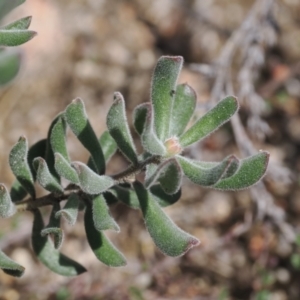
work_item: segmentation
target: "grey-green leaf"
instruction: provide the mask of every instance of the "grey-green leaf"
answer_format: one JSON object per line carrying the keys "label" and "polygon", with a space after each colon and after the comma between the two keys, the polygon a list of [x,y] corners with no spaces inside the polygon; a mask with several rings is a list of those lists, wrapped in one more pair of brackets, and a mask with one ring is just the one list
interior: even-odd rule
{"label": "grey-green leaf", "polygon": [[62,194],[64,190],[62,186],[59,184],[55,178],[50,172],[46,162],[43,158],[39,157],[35,159],[34,159],[33,163],[37,173],[37,180],[40,185],[48,191],[53,193]]}
{"label": "grey-green leaf", "polygon": [[97,173],[101,174],[105,174],[105,162],[104,155],[95,133],[91,126],[86,113],[83,101],[78,98],[73,100],[71,104],[66,107],[65,114],[65,118],[72,131],[82,144],[90,153],[92,157]]}
{"label": "grey-green leaf", "polygon": [[56,214],[60,209],[60,205],[61,204],[58,203],[54,204],[51,212],[48,225],[41,231],[41,235],[44,237],[45,236],[52,235],[53,237],[54,245],[55,249],[59,249],[61,247],[64,237],[64,233],[62,229],[60,227],[60,218],[56,218]]}
{"label": "grey-green leaf", "polygon": [[181,195],[181,189],[179,189],[176,193],[171,195],[166,193],[162,188],[160,184],[155,185],[151,186],[150,191],[153,197],[158,203],[161,207],[166,207],[174,204],[180,199]]}
{"label": "grey-green leaf", "polygon": [[35,253],[41,262],[52,271],[58,274],[65,276],[75,276],[80,274],[86,271],[84,267],[73,260],[62,254],[58,250],[54,248],[52,244],[47,237],[41,236],[41,232],[44,227],[44,223],[40,211],[36,210],[34,213],[34,218],[32,234],[32,243],[33,249]]}
{"label": "grey-green leaf", "polygon": [[114,230],[118,232],[120,231],[120,229],[118,225],[114,219],[112,217],[109,212],[109,208],[108,207],[105,199],[103,195],[101,194],[92,198],[92,203],[93,219],[95,228],[99,231],[102,231],[110,229]]}
{"label": "grey-green leaf", "polygon": [[9,193],[7,189],[4,184],[0,184],[0,216],[3,218],[7,218],[11,216],[16,212],[16,208],[12,201]]}
{"label": "grey-green leaf", "polygon": [[35,198],[35,195],[34,180],[29,167],[27,159],[28,147],[27,141],[25,137],[20,137],[19,141],[13,147],[9,155],[9,163],[12,171],[15,176],[19,182],[27,191],[32,197],[33,198]]}
{"label": "grey-green leaf", "polygon": [[191,118],[194,112],[196,105],[197,97],[195,91],[187,84],[181,84],[176,87],[176,92],[174,100],[173,105],[171,116],[171,126],[169,134],[169,137],[175,136],[179,136],[183,133]]}
{"label": "grey-green leaf", "polygon": [[180,189],[182,177],[182,172],[181,168],[176,159],[172,158],[172,159],[167,160],[162,163],[158,166],[153,174],[145,180],[145,187],[148,188],[158,182],[160,183],[164,191],[168,194],[174,194]]}
{"label": "grey-green leaf", "polygon": [[30,16],[26,17],[25,17],[13,22],[8,24],[3,27],[2,28],[2,29],[11,30],[21,30],[28,29],[31,23],[32,17]]}
{"label": "grey-green leaf", "polygon": [[104,192],[114,185],[115,181],[110,177],[105,175],[99,175],[92,170],[87,166],[84,164],[80,162],[73,162],[72,164],[74,167],[78,175],[81,189],[86,193],[92,195],[96,194],[100,194]]}
{"label": "grey-green leaf", "polygon": [[63,156],[65,160],[69,162],[70,161],[66,144],[66,122],[63,117],[63,115],[61,115],[53,125],[51,129],[50,136],[50,142],[53,153],[59,153]]}
{"label": "grey-green leaf", "polygon": [[177,158],[181,166],[184,173],[190,180],[196,184],[204,186],[210,186],[218,182],[221,178],[226,172],[231,164],[232,161],[236,161],[234,155],[229,155],[231,156],[226,157],[223,161],[211,167],[203,167],[203,165],[197,163],[197,161],[194,161],[185,157],[179,156]]}
{"label": "grey-green leaf", "polygon": [[269,153],[265,151],[261,151],[261,152],[255,155],[246,158],[240,161],[239,167],[237,171],[230,177],[222,179],[214,185],[214,188],[225,190],[238,190],[247,188],[253,185],[259,181],[265,174],[267,167],[269,159]]}
{"label": "grey-green leaf", "polygon": [[68,197],[68,199],[63,209],[60,210],[56,212],[55,217],[57,218],[64,217],[71,226],[75,225],[77,219],[79,207],[79,198],[77,194],[73,193]]}
{"label": "grey-green leaf", "polygon": [[206,137],[216,130],[231,118],[238,109],[238,103],[236,97],[230,96],[222,100],[215,106],[199,119],[181,136],[179,141],[182,147],[185,147],[197,142]]}
{"label": "grey-green leaf", "polygon": [[114,101],[107,115],[107,119],[106,123],[110,134],[114,139],[118,146],[120,150],[129,161],[136,165],[138,164],[138,160],[135,146],[131,135],[126,116],[125,106],[125,102],[123,96],[117,91],[114,95]]}
{"label": "grey-green leaf", "polygon": [[130,207],[134,209],[139,209],[140,207],[139,201],[135,192],[135,191],[130,188],[119,186],[115,185],[111,190],[110,188],[109,192],[120,201]]}
{"label": "grey-green leaf", "polygon": [[153,111],[151,106],[150,108],[149,106],[144,129],[141,136],[141,140],[143,148],[148,152],[154,155],[158,155],[163,156],[166,154],[166,149],[164,145],[161,140],[159,140],[155,132],[154,126]]}
{"label": "grey-green leaf", "polygon": [[11,51],[1,51],[0,54],[0,86],[4,85],[11,81],[18,73],[20,68],[21,56],[20,51],[15,49],[13,50],[15,51],[9,50]]}
{"label": "grey-green leaf", "polygon": [[153,105],[154,115],[154,124],[157,136],[162,142],[168,137],[169,133],[172,109],[174,96],[176,88],[176,84],[183,62],[183,58],[179,56],[162,56],[158,61],[154,71],[152,79],[151,94],[151,100]]}
{"label": "grey-green leaf", "polygon": [[12,201],[14,202],[18,202],[24,199],[28,193],[24,188],[19,182],[18,180],[15,180],[12,185],[10,191],[10,196]]}
{"label": "grey-green leaf", "polygon": [[40,157],[45,158],[46,154],[47,143],[47,139],[42,139],[31,146],[28,151],[28,162],[33,178],[35,182],[36,178],[36,171],[33,165],[33,162],[35,158]]}
{"label": "grey-green leaf", "polygon": [[54,164],[56,172],[62,177],[74,184],[79,185],[79,179],[78,175],[76,171],[66,159],[59,153],[55,153],[55,164]]}
{"label": "grey-green leaf", "polygon": [[135,107],[133,114],[133,124],[136,131],[140,136],[142,134],[145,127],[147,114],[148,114],[148,110],[150,109],[151,103],[143,103]]}
{"label": "grey-green leaf", "polygon": [[18,264],[12,260],[5,254],[0,250],[0,268],[7,274],[16,277],[20,277],[23,275],[25,268]]}
{"label": "grey-green leaf", "polygon": [[106,237],[103,232],[99,232],[95,227],[93,218],[92,207],[89,205],[87,205],[84,218],[85,228],[87,238],[90,246],[95,255],[100,261],[109,266],[113,267],[126,266],[126,260],[122,253],[117,250],[113,244]]}
{"label": "grey-green leaf", "polygon": [[182,255],[190,249],[195,246],[199,245],[199,240],[187,233],[182,230],[174,224],[172,220],[168,217],[160,207],[158,203],[151,197],[151,195],[144,187],[140,182],[135,182],[134,185],[135,190],[139,199],[141,208],[144,216],[146,226],[149,232],[149,233],[157,247],[166,255],[175,257]]}
{"label": "grey-green leaf", "polygon": [[22,30],[14,29],[12,30],[0,29],[0,46],[18,46],[27,42],[37,35],[38,34],[34,31],[28,30]]}

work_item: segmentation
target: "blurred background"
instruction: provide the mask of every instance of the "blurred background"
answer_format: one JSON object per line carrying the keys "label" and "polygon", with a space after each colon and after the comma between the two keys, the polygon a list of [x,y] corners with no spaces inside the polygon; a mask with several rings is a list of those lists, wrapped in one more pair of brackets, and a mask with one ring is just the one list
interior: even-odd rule
{"label": "blurred background", "polygon": [[[129,121],[136,105],[149,100],[151,74],[157,60],[162,55],[182,55],[186,61],[178,82],[186,82],[194,88],[198,97],[197,114],[201,115],[225,94],[236,94],[241,102],[240,118],[213,134],[200,145],[193,146],[187,153],[190,157],[211,161],[220,160],[232,152],[242,158],[263,149],[271,152],[271,159],[269,171],[262,184],[245,191],[234,193],[222,193],[196,186],[185,180],[182,199],[166,211],[179,226],[199,238],[202,243],[181,258],[167,258],[157,250],[145,229],[140,212],[131,210],[120,203],[111,210],[121,228],[121,234],[109,233],[110,238],[128,259],[128,266],[119,269],[109,268],[98,262],[86,242],[82,219],[72,228],[65,224],[66,239],[61,251],[86,266],[88,272],[76,278],[67,278],[54,274],[37,261],[31,250],[30,237],[32,218],[30,213],[19,214],[8,220],[0,219],[0,249],[26,268],[25,275],[19,280],[0,272],[0,300],[37,299],[126,299],[141,300],[164,299],[219,299],[296,300],[300,298],[300,148],[300,4],[298,0],[205,0],[154,0],[150,1],[132,0],[85,0],[71,1],[29,0],[7,16],[3,24],[28,15],[33,15],[31,29],[38,31],[38,36],[23,46],[23,59],[20,73],[14,81],[0,90],[0,180],[10,187],[14,179],[7,162],[9,151],[21,135],[25,135],[31,144],[46,136],[51,121],[76,96],[84,100],[91,123],[98,135],[105,130],[105,117],[113,99],[113,91],[119,91],[125,96]],[[72,159],[86,161],[88,154],[70,133],[68,145]],[[117,154],[108,168],[108,175],[124,168],[125,160]]]}

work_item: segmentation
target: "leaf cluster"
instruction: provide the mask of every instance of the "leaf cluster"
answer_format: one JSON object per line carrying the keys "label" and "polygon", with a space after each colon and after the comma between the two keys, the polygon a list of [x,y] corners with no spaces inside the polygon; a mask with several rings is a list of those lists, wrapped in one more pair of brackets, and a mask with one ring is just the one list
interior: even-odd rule
{"label": "leaf cluster", "polygon": [[[126,265],[126,259],[107,237],[105,232],[109,230],[120,231],[119,226],[110,213],[110,205],[121,202],[128,206],[141,211],[148,231],[156,246],[166,255],[175,257],[182,255],[191,248],[199,244],[199,239],[180,229],[166,214],[162,208],[177,203],[181,195],[182,179],[184,175],[195,184],[224,191],[244,189],[258,182],[266,172],[269,154],[263,151],[242,160],[231,154],[220,162],[208,162],[192,160],[184,156],[185,148],[204,139],[230,119],[238,111],[238,103],[236,97],[228,96],[194,122],[193,117],[196,105],[196,92],[187,84],[176,84],[183,62],[182,57],[163,56],[158,61],[153,74],[151,89],[151,102],[137,106],[133,115],[133,125],[140,138],[143,149],[142,153],[138,153],[133,140],[126,114],[125,102],[121,93],[116,92],[106,118],[107,130],[98,138],[89,121],[83,101],[79,98],[74,100],[52,122],[47,137],[28,148],[28,141],[22,136],[12,149],[9,156],[9,163],[16,180],[10,191],[3,185],[0,186],[0,216],[9,217],[19,210],[23,209],[32,211],[34,217],[32,233],[32,245],[35,253],[42,263],[54,272],[67,276],[73,276],[84,272],[85,268],[58,251],[62,244],[64,235],[61,226],[61,219],[65,219],[70,225],[74,225],[80,210],[84,209],[84,223],[87,240],[96,257],[104,264],[116,267]],[[86,163],[72,160],[68,153],[66,143],[66,133],[69,128],[91,155]],[[127,160],[129,166],[119,173],[111,175],[106,174],[106,165],[118,149]],[[0,252],[0,268],[13,275],[21,276],[24,269]],[[47,226],[45,225],[39,208],[46,205],[53,205]],[[47,196],[36,199],[35,182],[49,192]],[[136,180],[136,175],[141,172],[145,173],[143,182]],[[62,185],[62,178],[69,184]],[[61,203],[66,200],[62,208]]]}

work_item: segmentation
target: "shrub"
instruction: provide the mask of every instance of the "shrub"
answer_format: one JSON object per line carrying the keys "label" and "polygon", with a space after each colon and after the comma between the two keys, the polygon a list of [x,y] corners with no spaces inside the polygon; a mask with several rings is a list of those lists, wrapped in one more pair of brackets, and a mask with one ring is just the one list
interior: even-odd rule
{"label": "shrub", "polygon": [[[126,260],[122,253],[114,247],[105,235],[106,230],[120,230],[118,225],[109,212],[109,206],[120,201],[133,208],[141,210],[149,233],[157,247],[168,256],[179,256],[200,243],[198,239],[178,228],[161,208],[174,204],[180,199],[182,179],[184,175],[195,184],[224,191],[244,189],[258,182],[266,172],[269,154],[265,151],[241,160],[231,154],[220,162],[208,162],[192,160],[184,156],[185,148],[204,139],[231,118],[238,111],[238,103],[235,97],[229,96],[222,100],[203,116],[191,124],[192,117],[196,106],[196,94],[188,84],[177,85],[177,79],[183,63],[182,57],[163,56],[158,61],[153,74],[151,89],[151,103],[144,103],[137,106],[133,114],[133,124],[143,147],[143,153],[138,154],[127,122],[124,98],[119,92],[115,93],[112,105],[107,114],[107,130],[98,138],[91,126],[82,99],[76,99],[52,121],[47,137],[28,148],[28,141],[23,135],[12,149],[9,156],[9,163],[16,180],[9,191],[2,183],[0,187],[0,213],[2,217],[10,217],[17,211],[30,210],[33,214],[32,245],[35,253],[42,263],[54,272],[67,276],[77,275],[85,271],[84,267],[59,252],[64,234],[59,221],[64,218],[71,226],[75,223],[80,210],[84,209],[84,224],[88,242],[96,257],[106,265],[115,267],[126,265]],[[66,131],[68,127],[91,154],[87,163],[71,160],[66,147]],[[106,164],[118,149],[128,161],[128,167],[117,174],[109,175],[105,174]],[[5,273],[20,277],[25,269],[11,260],[1,251],[0,258],[0,266]],[[47,205],[53,206],[49,222],[45,227],[39,208]],[[35,181],[50,193],[45,196],[37,199],[34,185]],[[143,182],[137,180],[136,175],[142,172],[146,173]],[[61,185],[61,177],[70,183],[66,186]],[[66,201],[62,209],[62,201]]]}

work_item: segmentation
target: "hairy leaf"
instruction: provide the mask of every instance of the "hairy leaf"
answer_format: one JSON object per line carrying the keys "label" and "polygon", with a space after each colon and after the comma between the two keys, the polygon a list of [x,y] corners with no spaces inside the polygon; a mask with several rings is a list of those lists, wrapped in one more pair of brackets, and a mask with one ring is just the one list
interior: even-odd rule
{"label": "hairy leaf", "polygon": [[21,59],[21,54],[19,50],[15,49],[13,50],[15,51],[1,51],[0,54],[0,86],[6,84],[12,80],[18,73],[19,72]]}
{"label": "hairy leaf", "polygon": [[22,30],[14,29],[12,30],[0,29],[0,46],[18,46],[29,41],[30,40],[37,34],[35,31],[27,30]]}
{"label": "hairy leaf", "polygon": [[95,255],[100,261],[109,266],[113,267],[117,267],[126,265],[126,260],[122,253],[119,252],[115,247],[107,238],[104,234],[96,229],[94,223],[93,218],[92,207],[89,205],[87,205],[85,214],[84,218],[85,228],[86,233],[89,244]]}
{"label": "hairy leaf", "polygon": [[112,193],[111,193],[109,189],[108,191],[104,192],[103,195],[106,201],[106,202],[109,206],[115,204],[119,202],[118,198]]}
{"label": "hairy leaf", "polygon": [[12,202],[18,202],[24,199],[28,193],[25,189],[19,182],[18,180],[15,180],[11,186],[10,195]]}
{"label": "hairy leaf", "polygon": [[138,160],[136,150],[129,128],[126,116],[125,106],[125,102],[123,96],[117,91],[114,95],[114,101],[107,115],[107,119],[106,123],[110,134],[114,139],[118,146],[121,151],[129,161],[136,165],[138,164]]}
{"label": "hairy leaf", "polygon": [[162,56],[158,61],[153,74],[151,92],[151,100],[153,105],[154,113],[154,124],[157,136],[163,142],[169,135],[171,116],[174,94],[175,94],[176,84],[183,62],[183,58],[179,56]]}
{"label": "hairy leaf", "polygon": [[95,171],[100,174],[105,174],[105,161],[102,149],[99,143],[96,135],[94,131],[91,126],[86,113],[83,101],[78,98],[73,100],[71,104],[66,107],[65,113],[65,117],[68,124],[73,132],[82,144],[90,153],[92,157],[94,163]]}
{"label": "hairy leaf", "polygon": [[7,274],[16,277],[20,277],[23,275],[25,268],[18,264],[12,260],[5,254],[0,250],[0,268]]}
{"label": "hairy leaf", "polygon": [[214,188],[225,190],[238,190],[250,187],[259,181],[264,175],[266,171],[268,163],[269,157],[269,153],[265,151],[261,151],[261,152],[255,155],[246,158],[240,161],[239,167],[237,171],[230,177],[225,178],[221,180],[214,185]]}
{"label": "hairy leaf", "polygon": [[58,183],[54,176],[51,174],[49,170],[46,162],[43,158],[39,157],[35,159],[34,160],[34,167],[36,168],[37,174],[37,180],[40,185],[48,191],[59,194],[62,194],[64,190],[62,186]]}
{"label": "hairy leaf", "polygon": [[180,199],[181,195],[181,189],[179,189],[176,193],[171,195],[166,193],[162,188],[160,184],[155,185],[151,186],[150,191],[153,197],[158,203],[161,207],[166,207],[174,204]]}
{"label": "hairy leaf", "polygon": [[36,180],[36,171],[33,165],[33,162],[35,158],[40,157],[45,158],[46,154],[47,143],[47,139],[42,139],[31,146],[28,151],[28,162],[34,181]]}
{"label": "hairy leaf", "polygon": [[200,163],[200,165],[195,161],[178,155],[178,159],[184,173],[191,181],[199,185],[206,186],[210,186],[218,182],[221,178],[226,172],[233,161],[235,161],[235,156],[231,155],[226,157],[223,161],[211,167],[203,167]]}
{"label": "hairy leaf", "polygon": [[217,129],[231,118],[238,109],[238,103],[236,97],[229,96],[222,100],[214,107],[203,116],[197,120],[195,124],[186,131],[180,138],[180,144],[184,147],[188,146],[206,137]]}
{"label": "hairy leaf", "polygon": [[72,164],[74,167],[78,175],[81,189],[88,194],[94,195],[95,194],[100,194],[104,192],[114,185],[115,181],[110,177],[105,175],[99,175],[89,168],[84,164],[80,162],[73,162]]}
{"label": "hairy leaf", "polygon": [[160,207],[158,203],[152,198],[150,193],[146,190],[140,182],[135,182],[134,187],[138,196],[145,221],[145,224],[149,232],[149,233],[157,247],[165,254],[169,256],[178,256],[182,255],[186,252],[191,248],[199,244],[199,240],[189,234],[185,232],[175,225],[171,219],[166,215]]}
{"label": "hairy leaf", "polygon": [[58,250],[54,248],[52,244],[47,237],[41,236],[41,232],[44,227],[44,223],[41,214],[39,210],[34,210],[34,218],[32,234],[32,243],[33,249],[35,253],[41,262],[52,271],[58,274],[65,276],[75,276],[80,274],[86,271],[84,267],[73,260],[62,254]]}
{"label": "hairy leaf", "polygon": [[175,136],[179,136],[183,133],[191,118],[194,112],[196,105],[196,94],[194,90],[187,84],[181,84],[176,87],[176,92],[173,104],[171,116],[171,126],[170,130],[169,137]]}
{"label": "hairy leaf", "polygon": [[56,218],[56,214],[60,209],[60,205],[61,204],[57,203],[55,204],[54,204],[51,212],[48,225],[41,231],[41,235],[44,236],[52,235],[53,237],[54,245],[55,249],[59,249],[61,247],[64,237],[64,233],[62,229],[60,227],[60,218]]}
{"label": "hairy leaf", "polygon": [[30,16],[26,17],[25,17],[13,22],[6,25],[1,29],[12,30],[21,30],[28,29],[31,23],[32,17]]}
{"label": "hairy leaf", "polygon": [[141,136],[145,127],[147,114],[151,106],[151,103],[143,103],[137,106],[136,107],[133,113],[133,124],[136,131]]}
{"label": "hairy leaf", "polygon": [[120,201],[130,207],[134,209],[139,209],[140,207],[139,201],[135,192],[135,191],[130,188],[126,188],[121,186],[114,186],[113,188],[108,191],[115,196]]}
{"label": "hairy leaf", "polygon": [[153,174],[145,180],[145,187],[148,188],[155,184],[156,182],[160,183],[164,191],[168,194],[174,194],[180,189],[182,177],[182,171],[177,161],[173,158],[166,161],[165,161],[158,166]]}
{"label": "hairy leaf", "polygon": [[104,196],[101,194],[96,196],[92,199],[92,203],[93,219],[95,228],[99,231],[102,231],[110,229],[114,230],[118,232],[120,231],[120,229],[118,225],[114,219],[112,217],[109,212],[109,209],[105,200]]}
{"label": "hairy leaf", "polygon": [[61,154],[66,161],[70,162],[70,161],[66,144],[66,122],[63,117],[63,115],[60,115],[60,117],[58,117],[56,122],[54,123],[50,133],[50,142],[53,153],[57,153]]}
{"label": "hairy leaf", "polygon": [[27,141],[25,137],[20,137],[19,141],[13,147],[9,155],[9,161],[10,167],[13,173],[19,182],[27,191],[32,197],[33,198],[35,198],[35,195],[34,180],[29,167],[27,159],[28,147]]}
{"label": "hairy leaf", "polygon": [[150,153],[154,155],[158,155],[163,156],[166,154],[166,149],[162,142],[158,138],[155,132],[154,126],[154,122],[152,109],[153,108],[149,107],[148,112],[146,119],[145,127],[142,133],[141,138],[142,145],[145,150]]}
{"label": "hairy leaf", "polygon": [[0,216],[3,218],[7,218],[11,216],[16,212],[16,208],[14,204],[13,204],[9,193],[4,184],[0,184]]}
{"label": "hairy leaf", "polygon": [[75,225],[77,219],[79,207],[79,198],[77,194],[73,193],[68,197],[68,199],[63,209],[60,210],[56,212],[55,217],[57,218],[64,217],[71,226]]}
{"label": "hairy leaf", "polygon": [[74,184],[79,185],[79,179],[78,175],[76,171],[66,159],[59,153],[55,153],[55,164],[54,164],[56,172],[62,177]]}

